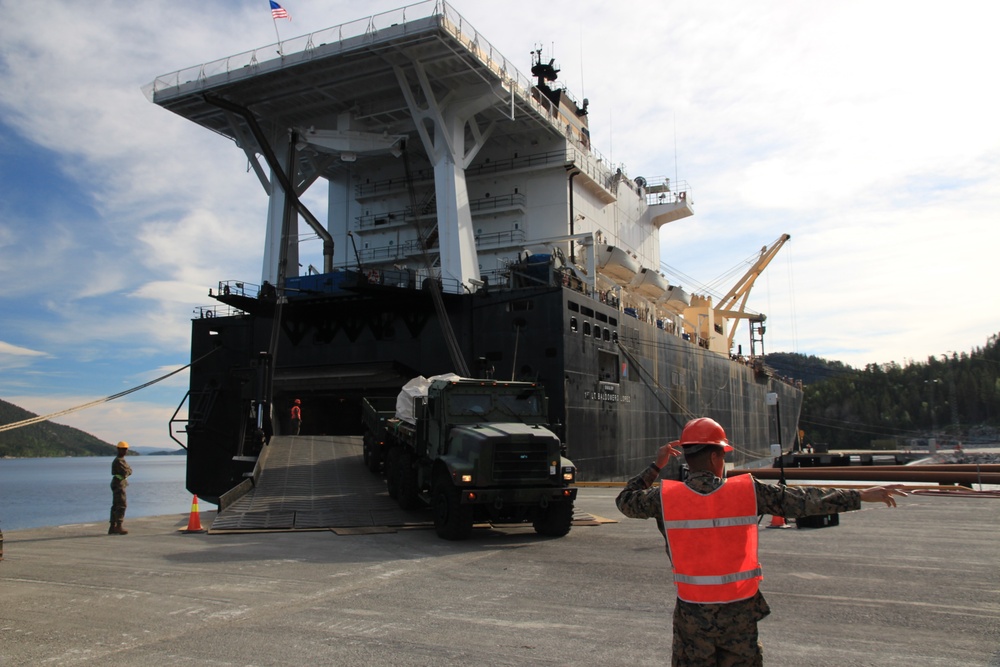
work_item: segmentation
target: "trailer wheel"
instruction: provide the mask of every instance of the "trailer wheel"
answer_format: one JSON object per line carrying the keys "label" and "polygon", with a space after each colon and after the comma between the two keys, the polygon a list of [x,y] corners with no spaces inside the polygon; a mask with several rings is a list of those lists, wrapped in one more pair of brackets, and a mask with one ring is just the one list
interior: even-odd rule
{"label": "trailer wheel", "polygon": [[538,534],[550,537],[563,537],[570,531],[573,518],[573,502],[552,502],[542,510],[533,523],[533,527]]}
{"label": "trailer wheel", "polygon": [[415,468],[412,454],[407,451],[403,451],[397,456],[395,469],[396,473],[397,492],[396,499],[401,509],[408,510],[416,508],[419,503],[419,491],[417,481],[417,472]]}
{"label": "trailer wheel", "polygon": [[378,451],[373,444],[374,439],[370,432],[366,431],[363,441],[363,458],[365,466],[371,473],[375,474],[379,473],[381,466],[380,456]]}
{"label": "trailer wheel", "polygon": [[395,500],[398,499],[399,490],[398,475],[400,452],[399,447],[391,447],[386,454],[385,469],[385,474],[387,489],[389,497]]}
{"label": "trailer wheel", "polygon": [[473,505],[461,505],[458,491],[449,479],[443,475],[439,475],[434,482],[432,498],[432,506],[435,528],[439,537],[450,540],[460,540],[467,539],[471,534],[473,526]]}

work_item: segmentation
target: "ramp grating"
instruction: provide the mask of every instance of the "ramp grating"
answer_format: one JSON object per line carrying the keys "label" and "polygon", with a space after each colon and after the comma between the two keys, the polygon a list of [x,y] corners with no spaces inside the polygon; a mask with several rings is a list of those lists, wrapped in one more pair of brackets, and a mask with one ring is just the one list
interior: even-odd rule
{"label": "ramp grating", "polygon": [[411,512],[402,510],[389,498],[382,478],[369,472],[363,464],[360,436],[277,436],[267,445],[270,449],[256,487],[217,515],[211,526],[211,532],[253,530],[308,530],[342,528],[360,529],[395,526],[429,526],[433,524],[426,512]]}

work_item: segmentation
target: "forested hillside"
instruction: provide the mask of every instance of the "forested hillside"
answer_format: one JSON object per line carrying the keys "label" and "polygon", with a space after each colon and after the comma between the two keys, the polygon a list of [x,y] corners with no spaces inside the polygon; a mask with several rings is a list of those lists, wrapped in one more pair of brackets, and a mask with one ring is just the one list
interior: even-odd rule
{"label": "forested hillside", "polygon": [[863,369],[855,369],[838,362],[829,362],[817,357],[791,354],[767,355],[766,363],[783,376],[804,380],[804,403],[799,424],[808,442],[826,443],[832,448],[865,448],[872,440],[894,438],[905,444],[907,440],[934,437],[941,441],[997,441],[1000,424],[1000,346],[997,335],[991,335],[984,347],[965,352],[928,358],[925,362],[870,364]]}
{"label": "forested hillside", "polygon": [[[44,457],[67,456],[113,456],[116,452],[116,447],[78,429],[46,421],[15,429],[0,432],[0,457]],[[0,425],[13,423],[38,416],[7,401],[0,400]]]}

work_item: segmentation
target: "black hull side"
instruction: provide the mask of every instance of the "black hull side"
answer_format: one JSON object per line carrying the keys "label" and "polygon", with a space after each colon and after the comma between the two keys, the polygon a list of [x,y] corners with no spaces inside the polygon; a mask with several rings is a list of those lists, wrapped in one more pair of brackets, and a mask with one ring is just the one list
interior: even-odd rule
{"label": "black hull side", "polygon": [[[707,415],[722,423],[736,448],[734,464],[768,456],[769,444],[779,442],[774,408],[765,405],[768,391],[779,394],[781,442],[787,450],[796,433],[802,391],[629,316],[565,287],[541,287],[444,297],[445,307],[469,368],[474,375],[541,382],[547,391],[552,428],[562,437],[583,481],[627,479],[651,460],[658,446],[677,437],[687,419]],[[292,298],[283,308],[273,381],[274,433],[288,433],[287,414],[294,397],[302,400],[304,434],[361,434],[360,397],[370,395],[394,396],[401,385],[416,375],[427,376],[454,371],[429,293],[417,290],[370,285],[343,296],[324,295]],[[273,322],[273,305],[259,302],[240,304],[252,314],[193,320],[192,360],[216,350],[191,368],[187,483],[189,491],[212,502],[243,479],[255,456],[251,402],[260,399],[267,379],[264,362]]]}

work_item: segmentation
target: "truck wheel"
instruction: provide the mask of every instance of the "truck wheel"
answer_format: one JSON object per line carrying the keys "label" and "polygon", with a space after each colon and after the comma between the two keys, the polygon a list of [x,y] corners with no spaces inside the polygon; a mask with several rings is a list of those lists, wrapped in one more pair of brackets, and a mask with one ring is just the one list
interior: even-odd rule
{"label": "truck wheel", "polygon": [[435,528],[439,537],[450,540],[460,540],[467,539],[471,534],[473,526],[473,506],[460,504],[459,493],[450,480],[440,475],[435,481],[432,499],[432,506]]}
{"label": "truck wheel", "polygon": [[401,509],[408,510],[416,508],[419,503],[419,491],[417,481],[417,471],[414,466],[413,457],[409,452],[404,451],[400,453],[396,460],[396,466],[397,494],[396,499]]}
{"label": "truck wheel", "polygon": [[543,509],[533,523],[533,527],[538,534],[550,537],[563,537],[570,531],[573,518],[573,502],[554,502]]}

